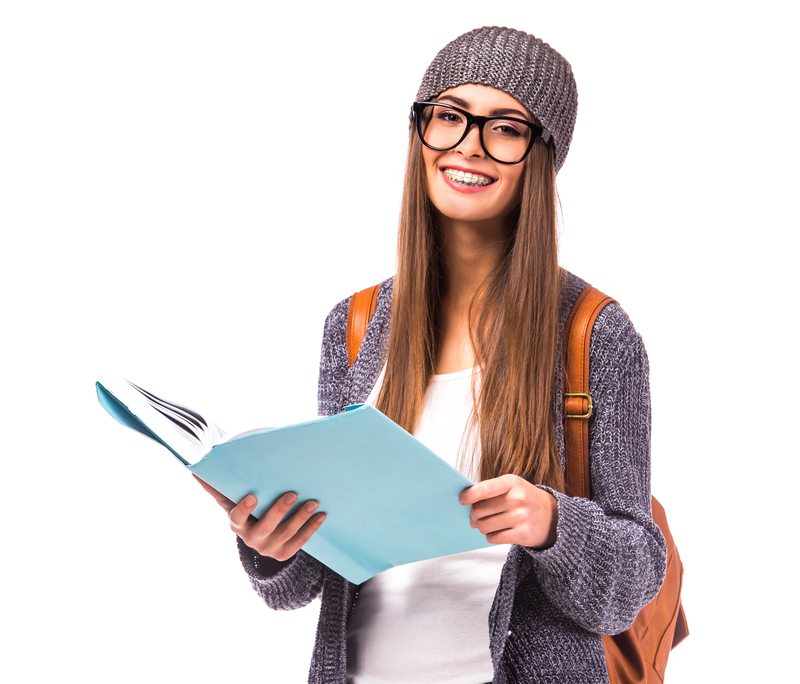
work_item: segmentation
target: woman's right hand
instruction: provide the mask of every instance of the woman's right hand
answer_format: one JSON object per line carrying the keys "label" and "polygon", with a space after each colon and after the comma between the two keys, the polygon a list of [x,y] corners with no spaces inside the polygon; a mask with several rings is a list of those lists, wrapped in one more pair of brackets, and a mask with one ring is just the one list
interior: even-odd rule
{"label": "woman's right hand", "polygon": [[284,518],[297,500],[297,495],[292,492],[285,493],[259,520],[251,515],[257,504],[256,496],[248,495],[240,502],[236,504],[196,476],[194,476],[206,492],[208,492],[228,514],[231,529],[239,536],[246,545],[260,554],[281,561],[290,560],[321,525],[327,516],[323,513],[314,514],[319,504],[313,500],[307,502],[293,515],[284,522]]}

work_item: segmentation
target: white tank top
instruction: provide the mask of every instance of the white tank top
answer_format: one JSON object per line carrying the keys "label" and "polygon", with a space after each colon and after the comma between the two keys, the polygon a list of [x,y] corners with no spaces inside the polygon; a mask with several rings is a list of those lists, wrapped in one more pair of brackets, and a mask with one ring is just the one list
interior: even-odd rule
{"label": "white tank top", "polygon": [[[382,684],[406,682],[417,684],[481,684],[492,681],[493,671],[489,649],[488,616],[510,545],[496,545],[489,548],[403,565],[376,575],[362,586],[347,628],[347,684]],[[434,376],[425,396],[421,421],[414,435],[439,456],[476,481],[479,458],[479,442],[474,430],[467,432],[472,405],[471,384],[473,370]],[[366,403],[374,405],[384,377],[383,370]]]}

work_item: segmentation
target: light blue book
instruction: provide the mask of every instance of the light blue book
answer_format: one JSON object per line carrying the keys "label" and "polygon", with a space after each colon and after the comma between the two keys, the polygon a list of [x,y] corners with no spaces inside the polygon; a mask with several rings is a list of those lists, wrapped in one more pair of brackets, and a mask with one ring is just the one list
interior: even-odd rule
{"label": "light blue book", "polygon": [[491,546],[469,523],[469,507],[458,504],[458,493],[474,483],[376,409],[368,405],[350,406],[345,413],[279,428],[254,430],[230,438],[196,412],[158,397],[119,377],[104,384],[96,383],[98,399],[105,410],[119,422],[147,436],[169,449],[190,471],[235,502],[252,493],[259,501],[253,515],[260,518],[287,490],[296,492],[299,499],[292,512],[309,499],[315,499],[328,518],[302,549],[356,585],[394,566]]}

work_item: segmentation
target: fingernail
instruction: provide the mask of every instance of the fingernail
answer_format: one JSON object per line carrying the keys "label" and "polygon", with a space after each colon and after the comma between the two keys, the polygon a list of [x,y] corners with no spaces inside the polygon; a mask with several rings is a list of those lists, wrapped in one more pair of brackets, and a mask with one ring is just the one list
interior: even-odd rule
{"label": "fingernail", "polygon": [[308,503],[307,503],[305,507],[308,512],[312,512],[317,509],[318,505],[318,503],[313,501]]}
{"label": "fingernail", "polygon": [[253,496],[247,496],[245,499],[245,505],[248,507],[252,507],[256,505],[256,498]]}
{"label": "fingernail", "polygon": [[293,493],[289,493],[285,495],[284,499],[285,503],[289,504],[293,504],[297,499],[297,495]]}
{"label": "fingernail", "polygon": [[327,516],[323,513],[324,514],[320,514],[317,519],[320,524],[325,520]]}

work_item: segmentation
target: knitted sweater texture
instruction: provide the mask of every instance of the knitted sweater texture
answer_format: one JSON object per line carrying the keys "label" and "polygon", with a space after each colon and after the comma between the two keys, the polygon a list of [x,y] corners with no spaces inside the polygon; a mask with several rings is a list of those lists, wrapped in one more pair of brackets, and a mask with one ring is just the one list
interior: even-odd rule
{"label": "knitted sweater texture", "polygon": [[[664,538],[650,515],[650,406],[647,357],[642,341],[624,311],[613,303],[603,310],[594,326],[590,349],[590,389],[596,411],[590,421],[590,472],[593,500],[573,498],[548,489],[558,501],[557,541],[551,548],[536,550],[514,545],[504,566],[487,625],[494,670],[494,683],[609,684],[601,635],[624,631],[660,588],[667,565]],[[260,555],[239,541],[240,558],[255,590],[272,609],[297,609],[321,595],[320,615],[309,677],[310,684],[346,684],[346,625],[358,588],[302,551],[284,563]],[[366,399],[376,381],[385,360],[391,313],[392,279],[381,284],[377,305],[354,366],[347,365],[345,329],[349,299],[339,302],[326,319],[319,376],[319,414],[332,415]],[[556,362],[553,404],[557,441],[563,464],[562,367]],[[562,296],[561,321],[562,330],[574,301],[587,283],[566,272]]]}

